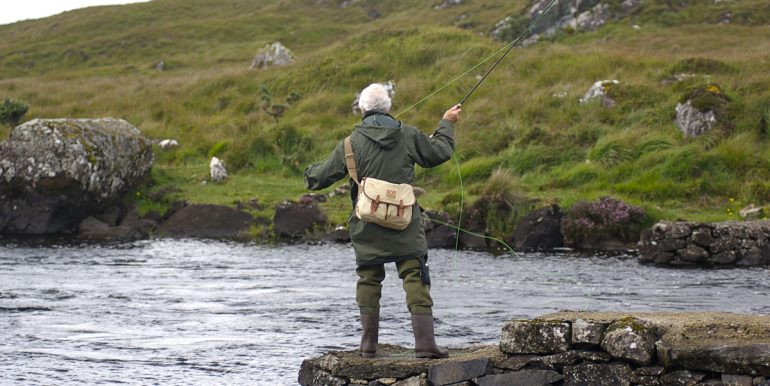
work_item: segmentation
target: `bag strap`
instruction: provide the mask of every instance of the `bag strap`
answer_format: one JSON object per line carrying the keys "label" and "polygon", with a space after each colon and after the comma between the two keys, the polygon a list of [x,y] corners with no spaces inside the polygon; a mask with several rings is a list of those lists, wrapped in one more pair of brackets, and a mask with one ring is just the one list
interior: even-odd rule
{"label": "bag strap", "polygon": [[351,137],[349,136],[344,139],[345,162],[348,172],[351,177],[357,185],[360,185],[358,180],[357,169],[354,157],[351,141]]}

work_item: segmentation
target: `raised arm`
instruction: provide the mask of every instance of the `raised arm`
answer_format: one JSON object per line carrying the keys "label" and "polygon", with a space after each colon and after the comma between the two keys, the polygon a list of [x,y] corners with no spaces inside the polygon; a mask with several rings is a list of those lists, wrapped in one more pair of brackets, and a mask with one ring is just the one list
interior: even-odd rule
{"label": "raised arm", "polygon": [[330,186],[347,175],[347,169],[345,164],[343,144],[341,140],[334,150],[326,160],[320,163],[313,164],[306,168],[304,174],[306,188],[310,190],[319,190]]}
{"label": "raised arm", "polygon": [[461,110],[459,104],[446,111],[443,118],[439,123],[438,129],[429,137],[419,132],[415,139],[415,162],[422,167],[428,168],[437,166],[452,158],[454,147],[454,124],[458,121]]}

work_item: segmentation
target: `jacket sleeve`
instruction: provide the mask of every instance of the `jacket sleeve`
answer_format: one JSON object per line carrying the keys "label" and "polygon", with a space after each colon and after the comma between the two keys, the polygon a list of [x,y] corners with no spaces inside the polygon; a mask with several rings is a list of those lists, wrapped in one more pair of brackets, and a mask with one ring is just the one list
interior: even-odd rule
{"label": "jacket sleeve", "polygon": [[329,157],[324,162],[313,164],[306,168],[304,174],[306,188],[310,190],[319,190],[330,186],[347,175],[347,168],[345,163],[344,154],[343,143],[341,140]]}
{"label": "jacket sleeve", "polygon": [[415,150],[414,161],[422,167],[428,168],[437,166],[452,158],[454,147],[454,128],[452,122],[445,120],[440,120],[438,129],[430,137],[418,131],[414,141]]}

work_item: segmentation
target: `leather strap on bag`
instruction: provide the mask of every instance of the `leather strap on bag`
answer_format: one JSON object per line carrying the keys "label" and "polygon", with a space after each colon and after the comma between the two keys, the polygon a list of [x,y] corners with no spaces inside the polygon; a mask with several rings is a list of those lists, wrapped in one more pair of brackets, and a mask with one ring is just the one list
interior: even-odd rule
{"label": "leather strap on bag", "polygon": [[351,177],[357,185],[360,185],[358,180],[357,169],[352,148],[350,136],[349,136],[344,139],[345,162],[348,172]]}

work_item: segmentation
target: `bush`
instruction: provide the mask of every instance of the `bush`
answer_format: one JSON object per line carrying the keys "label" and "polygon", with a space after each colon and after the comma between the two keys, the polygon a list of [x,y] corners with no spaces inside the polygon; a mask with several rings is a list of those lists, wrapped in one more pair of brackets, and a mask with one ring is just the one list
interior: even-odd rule
{"label": "bush", "polygon": [[0,124],[3,124],[11,126],[15,126],[19,124],[24,116],[27,112],[29,107],[24,101],[5,98],[0,106]]}
{"label": "bush", "polygon": [[469,215],[464,222],[465,227],[472,230],[486,229],[489,234],[498,237],[507,238],[514,233],[515,228],[523,217],[532,210],[536,201],[529,199],[522,192],[517,178],[507,170],[497,169],[492,174],[484,186],[479,199],[468,210]]}
{"label": "bush", "polygon": [[610,197],[604,197],[597,201],[591,202],[581,201],[574,204],[562,221],[562,230],[567,246],[579,246],[583,240],[617,239],[625,243],[637,241],[646,219],[644,211],[640,208]]}

